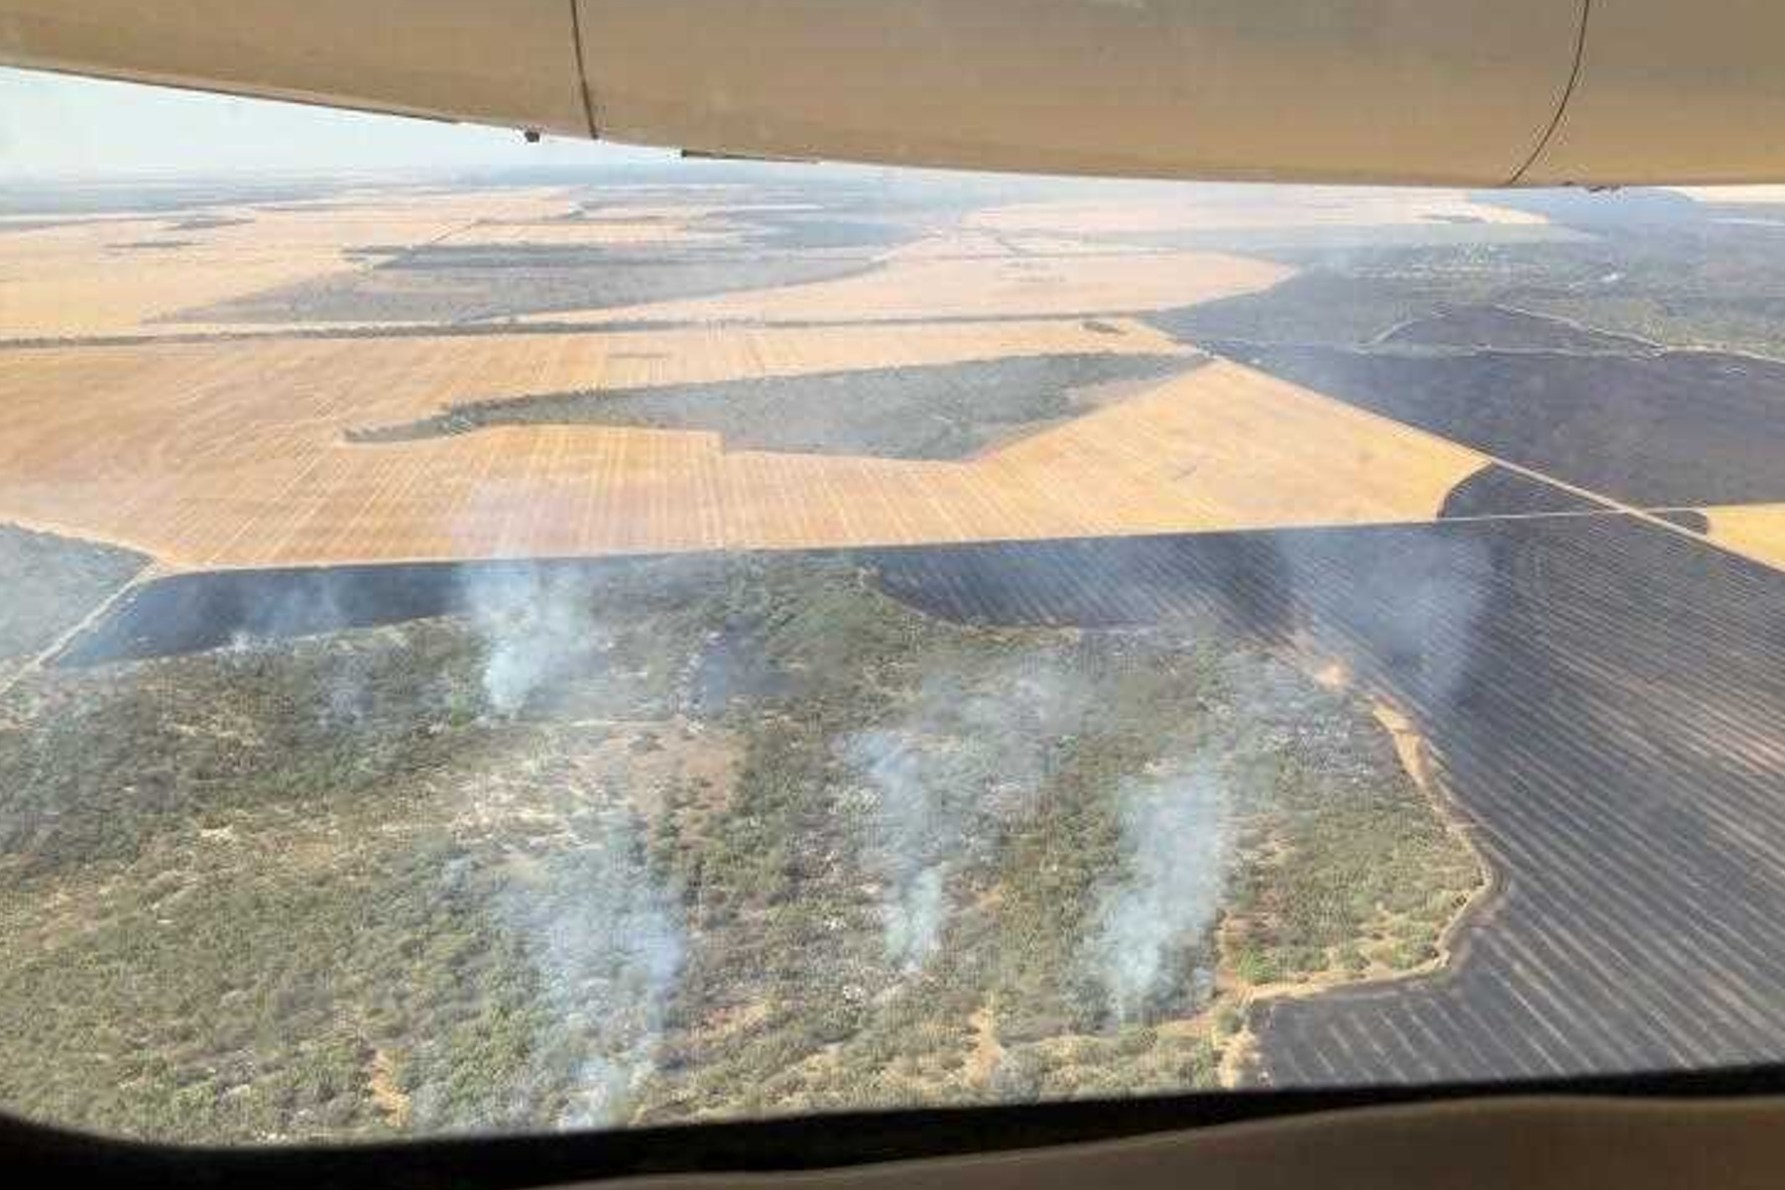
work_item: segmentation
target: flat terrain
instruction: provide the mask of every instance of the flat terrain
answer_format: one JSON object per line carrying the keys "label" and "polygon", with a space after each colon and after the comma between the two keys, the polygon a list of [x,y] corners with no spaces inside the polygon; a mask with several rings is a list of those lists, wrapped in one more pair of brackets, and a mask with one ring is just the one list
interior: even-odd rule
{"label": "flat terrain", "polygon": [[0,525],[0,575],[5,575],[5,599],[0,604],[0,684],[4,684],[18,668],[52,649],[62,637],[79,626],[91,608],[121,591],[149,562],[143,555]]}
{"label": "flat terrain", "polygon": [[1709,504],[1772,503],[1785,497],[1785,470],[1777,466],[1785,446],[1785,364],[1698,350],[1638,355],[1487,347],[1400,353],[1386,343],[1374,350],[1227,346],[1257,366],[1395,419],[1624,502],[1642,507],[1691,507]]}
{"label": "flat terrain", "polygon": [[[1264,206],[1227,187],[1185,205],[1181,193],[1145,188],[1098,201],[990,202],[991,191],[937,181],[889,191],[849,174],[812,181],[473,190],[347,191],[329,199],[214,205],[19,227],[6,242],[19,274],[0,278],[1,332],[33,344],[0,352],[0,395],[14,429],[0,446],[0,520],[140,550],[173,568],[333,564],[730,548],[826,547],[1429,519],[1451,488],[1490,459],[1207,358],[1142,321],[1292,282],[1293,268],[1262,259],[1131,243],[1133,231],[1413,227],[1546,229],[1543,218],[1446,194],[1369,196],[1312,190]],[[109,284],[123,236],[160,244],[120,288]],[[269,287],[260,269],[273,257],[295,277]]]}
{"label": "flat terrain", "polygon": [[0,617],[0,1016],[0,1105],[132,1135],[230,1141],[639,1123],[835,1107],[1129,1094],[1211,1086],[1487,1078],[1776,1059],[1785,1049],[1785,936],[1785,347],[1776,205],[1714,193],[1470,194],[974,180],[711,164],[518,186],[91,192],[0,205],[0,569],[14,597]]}
{"label": "flat terrain", "polygon": [[1737,551],[1785,569],[1785,504],[1762,504],[1727,507],[1712,507],[1701,510],[1707,520],[1707,531],[1713,539]]}
{"label": "flat terrain", "polygon": [[[435,570],[450,618],[41,674],[0,703],[0,786],[7,789],[0,1005],[36,1005],[34,1025],[9,1040],[0,1096],[13,1110],[92,1127],[192,1140],[607,1124],[910,1102],[970,1102],[1214,1085],[1250,989],[1275,981],[1343,981],[1427,963],[1442,925],[1480,879],[1470,852],[1438,821],[1363,700],[1324,686],[1214,617],[1135,632],[965,626],[923,614],[873,589],[875,558],[783,556]],[[317,614],[301,575],[235,605],[238,625],[272,605]]]}
{"label": "flat terrain", "polygon": [[[0,391],[21,430],[0,447],[0,510],[22,523],[139,548],[176,567],[314,564],[728,548],[790,548],[1427,519],[1486,456],[1230,363],[1215,364],[1128,320],[831,330],[730,329],[581,336],[358,339],[19,350],[0,359]],[[730,407],[691,414],[692,401],[772,393],[780,406],[762,410],[767,426]],[[879,407],[850,418],[846,354],[865,392],[886,394]],[[1031,407],[1010,413],[974,377],[1006,374],[1007,391]],[[1101,401],[1089,386],[1122,380],[1128,395]],[[66,399],[71,391],[118,393],[114,403]],[[874,363],[925,360],[894,379]],[[884,412],[896,400],[921,405],[916,419]],[[957,452],[985,447],[961,460],[899,457]],[[732,368],[753,387],[716,388]],[[788,419],[786,405],[803,400],[802,422]],[[825,445],[821,454],[772,448]],[[606,418],[601,393],[617,393]]]}
{"label": "flat terrain", "polygon": [[1424,726],[1443,786],[1451,792],[1497,880],[1493,893],[1460,933],[1454,964],[1438,978],[1269,1003],[1254,1021],[1261,1043],[1254,1077],[1274,1084],[1466,1079],[1761,1061],[1785,1047],[1773,929],[1785,902],[1778,857],[1785,838],[1777,781],[1785,758],[1778,626],[1785,615],[1785,583],[1778,571],[1700,547],[1689,536],[1621,516],[1393,528],[978,547],[913,557],[888,572],[889,589],[931,611],[975,623],[1164,624],[1225,605],[1265,639],[1300,640],[1335,658],[1365,684],[1388,692]]}

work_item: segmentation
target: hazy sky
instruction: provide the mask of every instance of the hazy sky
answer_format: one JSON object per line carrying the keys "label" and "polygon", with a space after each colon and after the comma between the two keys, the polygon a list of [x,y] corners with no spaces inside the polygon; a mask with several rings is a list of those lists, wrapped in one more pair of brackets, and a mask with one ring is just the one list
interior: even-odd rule
{"label": "hazy sky", "polygon": [[555,139],[528,146],[516,131],[336,111],[320,108],[14,70],[0,69],[0,179],[155,173],[198,175],[252,171],[316,173],[612,162],[662,156],[650,151]]}

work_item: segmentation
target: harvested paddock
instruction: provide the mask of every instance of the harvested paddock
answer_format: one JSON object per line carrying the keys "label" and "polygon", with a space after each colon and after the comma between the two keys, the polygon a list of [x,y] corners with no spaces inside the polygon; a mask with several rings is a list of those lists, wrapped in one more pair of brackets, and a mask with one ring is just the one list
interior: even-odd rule
{"label": "harvested paddock", "polygon": [[60,480],[104,481],[127,458],[129,477],[144,478],[142,459],[156,460],[145,478],[170,478],[188,471],[269,463],[334,444],[349,427],[409,421],[455,404],[565,390],[633,389],[1038,355],[1189,354],[1150,329],[1126,321],[1096,330],[1077,322],[1011,322],[856,328],[719,328],[578,335],[255,341],[68,349],[52,348],[0,352],[0,390],[14,432],[0,442],[0,481],[14,490]]}
{"label": "harvested paddock", "polygon": [[1100,506],[1113,533],[1432,519],[1455,487],[1490,462],[1483,455],[1431,435],[1348,407],[1315,391],[1277,381],[1251,369],[1220,360],[1118,404],[1018,442],[987,456],[980,464],[1014,485],[1052,475],[1077,486],[1080,497]]}
{"label": "harvested paddock", "polygon": [[[517,190],[379,197],[376,201],[345,207],[217,207],[206,219],[185,211],[136,219],[104,219],[18,231],[6,237],[0,292],[0,336],[12,338],[55,337],[136,332],[176,312],[307,279],[361,271],[366,265],[345,255],[347,249],[367,243],[412,245],[439,238],[483,217],[538,215],[569,209],[557,190]],[[173,238],[192,242],[179,248],[145,252],[116,248],[120,243]]]}
{"label": "harvested paddock", "polygon": [[1706,531],[1711,539],[1735,551],[1785,570],[1785,504],[1763,504],[1711,507],[1701,510],[1707,522]]}
{"label": "harvested paddock", "polygon": [[[27,432],[0,446],[0,515],[142,549],[176,567],[227,567],[734,548],[804,548],[1432,519],[1454,487],[1489,462],[1484,456],[1225,361],[1202,366],[1058,426],[957,463],[727,449],[719,434],[604,426],[499,426],[453,437],[380,444],[347,442],[344,430],[371,421],[400,421],[455,393],[485,393],[522,375],[544,390],[567,388],[582,351],[607,361],[608,377],[689,375],[701,331],[668,337],[550,338],[548,351],[519,364],[508,354],[539,347],[502,339],[269,343],[252,367],[226,346],[13,352],[0,370],[0,391]],[[1147,351],[1160,341],[1123,323],[1077,324],[838,332],[833,341],[861,364],[875,341],[890,351],[990,350],[1007,329],[1031,350],[1068,341],[1083,352]],[[768,359],[781,339],[767,330],[710,335],[737,360]],[[655,342],[664,359],[621,360]],[[798,351],[827,339],[801,330]]]}
{"label": "harvested paddock", "polygon": [[1264,289],[1287,277],[1291,270],[1268,262],[1214,252],[1166,252],[954,259],[905,258],[885,261],[880,268],[844,279],[737,292],[688,301],[669,301],[553,315],[554,321],[619,322],[639,320],[705,323],[744,320],[784,322],[878,321],[900,319],[1093,316],[1163,309]]}

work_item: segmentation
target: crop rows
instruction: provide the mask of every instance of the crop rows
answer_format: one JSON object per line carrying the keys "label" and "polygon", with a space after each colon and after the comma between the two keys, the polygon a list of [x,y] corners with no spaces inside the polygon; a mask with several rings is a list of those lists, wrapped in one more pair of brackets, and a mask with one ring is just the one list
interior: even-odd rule
{"label": "crop rows", "polygon": [[1053,349],[1121,354],[1156,348],[1157,336],[1118,323],[1112,332],[1066,322],[817,332],[699,331],[535,338],[295,342],[11,353],[0,365],[0,393],[21,430],[0,446],[0,518],[137,547],[172,565],[230,567],[709,549],[853,546],[1427,519],[1437,514],[1447,492],[1486,462],[1479,454],[1233,364],[1186,365],[1182,376],[959,463],[729,449],[716,433],[598,425],[496,425],[470,433],[392,442],[351,440],[345,431],[433,413],[458,398],[575,389],[640,391],[728,372],[747,376],[812,371],[851,358],[857,368],[888,359],[1032,356],[1071,360]]}
{"label": "crop rows", "polygon": [[1258,1079],[1275,1084],[1493,1078],[1777,1059],[1785,1044],[1785,776],[1785,576],[1640,519],[1597,517],[896,552],[880,559],[890,590],[933,611],[981,622],[1137,623],[1216,608],[1271,640],[1311,642],[1411,712],[1430,745],[1438,772],[1496,875],[1497,889],[1459,931],[1452,966],[1440,977],[1266,1003],[1258,1012]]}

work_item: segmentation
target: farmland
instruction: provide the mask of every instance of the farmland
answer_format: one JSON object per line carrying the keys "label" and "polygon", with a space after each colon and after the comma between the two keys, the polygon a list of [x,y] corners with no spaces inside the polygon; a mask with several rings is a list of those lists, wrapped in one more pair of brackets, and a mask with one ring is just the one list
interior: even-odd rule
{"label": "farmland", "polygon": [[[1305,641],[1392,697],[1427,728],[1439,779],[1453,794],[1499,883],[1459,937],[1460,957],[1440,978],[1268,1003],[1253,1022],[1262,1041],[1254,1077],[1273,1083],[1445,1080],[1764,1060],[1785,1045],[1765,924],[1781,905],[1773,852],[1785,841],[1777,804],[1779,675],[1776,654],[1757,644],[1775,637],[1785,593],[1778,571],[1702,548],[1687,535],[1623,516],[1442,525],[966,548],[894,568],[889,588],[937,613],[983,623],[1153,624],[1227,605],[1239,609],[1262,637]],[[1113,572],[1141,579],[1115,588],[1089,577]]]}
{"label": "farmland", "polygon": [[0,1106],[132,1136],[235,1141],[621,1125],[870,1106],[977,1103],[1235,1086],[1506,1077],[1757,1060],[1785,1053],[1777,922],[1785,919],[1784,369],[1756,213],[1713,193],[1606,197],[1113,185],[691,163],[545,181],[84,193],[0,215],[0,891]]}
{"label": "farmland", "polygon": [[[0,741],[0,776],[14,792],[2,1003],[56,1005],[12,1050],[0,1094],[24,1111],[99,1127],[197,1139],[673,1120],[702,1115],[1211,1085],[1228,1036],[1209,1024],[1263,980],[1345,979],[1428,960],[1443,922],[1479,879],[1470,853],[1438,823],[1367,708],[1208,619],[1143,632],[965,628],[911,610],[862,584],[874,560],[787,556],[725,563],[704,557],[432,575],[460,591],[457,616],[157,661],[76,669],[17,688]],[[1251,923],[1217,941],[1207,932],[1226,868]],[[1158,890],[1171,831],[1204,858]],[[194,1032],[184,1005],[222,1004],[214,1023]]]}
{"label": "farmland", "polygon": [[59,539],[52,536],[0,525],[0,573],[7,577],[6,601],[0,608],[0,682],[4,682],[20,664],[55,646],[60,638],[78,627],[89,610],[114,596],[142,571],[148,559],[128,551]]}

